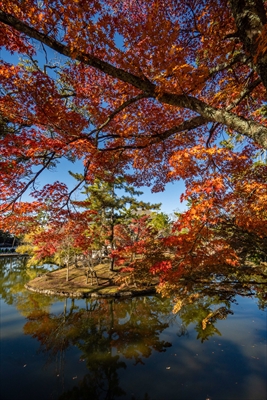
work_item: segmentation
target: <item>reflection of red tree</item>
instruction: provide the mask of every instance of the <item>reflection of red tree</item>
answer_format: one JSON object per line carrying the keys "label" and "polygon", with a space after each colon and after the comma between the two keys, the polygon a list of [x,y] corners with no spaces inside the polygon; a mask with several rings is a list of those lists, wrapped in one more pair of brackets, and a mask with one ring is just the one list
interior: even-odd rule
{"label": "reflection of red tree", "polygon": [[171,303],[162,307],[162,312],[158,310],[161,301],[150,298],[141,299],[135,298],[119,302],[112,300],[102,300],[95,303],[91,303],[88,309],[75,310],[74,300],[68,313],[65,306],[65,311],[59,315],[54,315],[39,309],[33,310],[28,316],[28,321],[24,327],[24,332],[38,339],[43,349],[53,356],[59,351],[65,350],[69,345],[76,345],[81,348],[84,340],[88,341],[88,336],[95,334],[104,341],[108,338],[107,343],[108,348],[111,347],[118,353],[123,355],[128,358],[134,358],[137,362],[141,362],[143,357],[148,358],[151,354],[153,350],[158,351],[164,351],[170,344],[159,339],[159,337],[162,331],[168,327],[168,316],[171,309]]}
{"label": "reflection of red tree", "polygon": [[133,299],[127,302],[120,303],[118,304],[114,303],[113,311],[116,315],[116,309],[119,309],[118,318],[114,318],[114,323],[112,328],[111,345],[121,354],[127,358],[133,358],[136,363],[144,363],[143,358],[149,358],[154,351],[164,352],[171,344],[160,339],[160,334],[169,326],[168,319],[164,323],[164,313],[163,316],[163,320],[160,320],[162,316],[160,310],[157,310],[159,303],[148,298],[142,299]]}

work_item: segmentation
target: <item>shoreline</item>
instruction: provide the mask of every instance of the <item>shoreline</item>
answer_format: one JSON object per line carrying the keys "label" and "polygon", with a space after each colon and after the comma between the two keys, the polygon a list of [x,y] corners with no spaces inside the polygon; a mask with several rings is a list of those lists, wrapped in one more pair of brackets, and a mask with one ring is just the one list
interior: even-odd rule
{"label": "shoreline", "polygon": [[[69,269],[69,280],[66,282],[66,268],[60,268],[52,272],[45,273],[31,280],[23,286],[29,291],[49,296],[53,296],[73,298],[126,298],[147,295],[156,293],[156,280],[151,285],[136,287],[132,285],[121,284],[125,275],[120,274],[120,270],[110,271],[108,264],[99,264],[94,269],[97,275],[98,280],[98,284],[89,283],[87,283],[86,273],[87,269],[71,266]],[[119,279],[121,283],[117,283]]]}
{"label": "shoreline", "polygon": [[28,290],[35,293],[42,294],[49,296],[55,296],[71,298],[78,298],[82,299],[87,298],[126,298],[147,295],[156,293],[155,287],[144,289],[135,289],[123,290],[117,289],[117,291],[110,291],[102,292],[102,290],[98,288],[94,289],[90,292],[82,291],[83,290],[78,290],[74,292],[66,291],[61,291],[53,289],[41,289],[32,287],[30,284],[25,284],[24,287]]}
{"label": "shoreline", "polygon": [[16,253],[0,253],[0,257],[21,257],[25,258],[30,256],[27,254],[21,254],[14,252]]}

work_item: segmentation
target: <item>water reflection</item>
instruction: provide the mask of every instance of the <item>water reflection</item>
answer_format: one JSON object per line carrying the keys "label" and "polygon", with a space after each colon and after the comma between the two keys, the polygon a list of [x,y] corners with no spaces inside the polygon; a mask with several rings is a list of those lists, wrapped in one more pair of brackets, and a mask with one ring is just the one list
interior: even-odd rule
{"label": "water reflection", "polygon": [[206,298],[214,299],[215,305],[219,302],[227,302],[228,309],[231,302],[233,302],[236,295],[247,296],[258,298],[258,305],[260,309],[265,309],[267,305],[267,263],[262,263],[258,266],[250,265],[246,265],[236,268],[233,267],[223,268],[218,272],[212,272],[208,270],[194,271],[188,273],[188,277],[183,279],[178,282],[174,283],[173,288],[170,292],[174,298],[175,302],[174,312],[178,312],[187,305],[201,301]]}
{"label": "water reflection", "polygon": [[[266,305],[266,287],[259,285],[261,289],[257,290],[255,270],[251,285],[241,283],[241,294],[254,294],[261,313],[257,313],[254,300],[247,299],[245,308],[236,305],[232,280],[227,290],[226,284],[219,283],[224,290],[215,290],[215,285],[196,281],[185,282],[174,301],[156,296],[120,300],[116,299],[83,300],[57,299],[39,295],[26,291],[23,287],[26,282],[41,272],[39,268],[26,269],[23,260],[0,261],[1,296],[5,304],[1,311],[4,317],[6,310],[14,312],[14,306],[21,316],[21,327],[20,337],[12,339],[7,330],[12,328],[3,316],[3,355],[6,361],[1,366],[4,379],[2,399],[21,398],[31,398],[29,386],[37,393],[39,399],[115,399],[148,400],[177,399],[178,392],[181,399],[204,399],[208,397],[225,400],[237,398],[262,400],[266,398],[265,378],[266,365],[262,356],[266,347],[266,314],[263,310]],[[19,389],[7,385],[11,373],[21,379]],[[253,385],[257,382],[257,396],[252,397],[246,383]],[[33,355],[25,357],[26,343],[31,343]],[[17,353],[12,356],[12,369],[9,359],[15,348]],[[251,328],[251,318],[256,321],[255,328]],[[177,314],[171,313],[175,303],[177,308]]]}
{"label": "water reflection", "polygon": [[[50,265],[36,266],[29,268],[26,267],[27,258],[23,257],[6,257],[0,256],[0,293],[1,297],[7,304],[11,305],[15,305],[19,307],[23,301],[22,297],[28,297],[28,292],[24,291],[24,286],[29,280],[34,279],[37,275],[45,272],[49,269],[50,270],[56,269],[56,266]],[[47,297],[47,303],[51,303]]]}
{"label": "water reflection", "polygon": [[117,370],[121,368],[126,368],[124,358],[133,360],[134,364],[144,364],[144,359],[149,358],[153,351],[162,352],[171,346],[170,342],[160,339],[160,335],[169,325],[173,318],[171,313],[172,305],[170,301],[163,301],[156,297],[146,297],[129,299],[123,301],[102,299],[95,301],[86,300],[85,308],[75,306],[75,300],[65,300],[64,309],[61,313],[57,314],[46,312],[37,307],[28,314],[26,323],[24,327],[24,332],[39,340],[42,349],[52,360],[59,353],[64,351],[70,346],[76,346],[81,352],[80,359],[85,361],[89,372],[83,379],[82,392],[88,386],[88,393],[96,399],[104,398],[113,399],[121,393],[125,394],[119,386]]}

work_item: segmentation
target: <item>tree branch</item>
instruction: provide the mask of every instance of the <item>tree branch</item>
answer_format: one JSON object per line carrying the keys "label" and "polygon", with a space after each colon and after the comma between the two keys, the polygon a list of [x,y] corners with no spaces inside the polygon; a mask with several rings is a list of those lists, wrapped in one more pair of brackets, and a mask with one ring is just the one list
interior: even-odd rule
{"label": "tree branch", "polygon": [[266,89],[267,89],[267,52],[258,55],[258,39],[262,32],[264,26],[267,22],[267,19],[264,5],[262,0],[230,0],[229,3],[236,23],[238,35],[245,49],[251,56],[256,67],[256,69]]}
{"label": "tree branch", "polygon": [[[115,66],[92,55],[83,53],[77,50],[73,51],[70,47],[59,42],[53,38],[46,35],[29,26],[15,17],[0,10],[0,22],[6,24],[53,49],[59,53],[71,58],[75,59],[101,71],[106,74],[129,84],[142,91],[146,96],[156,98],[159,102],[181,108],[189,109],[199,114],[207,121],[220,123],[233,130],[251,139],[260,146],[267,149],[267,127],[260,124],[254,121],[245,119],[223,109],[217,109],[194,97],[185,94],[181,95],[166,92],[159,94],[156,85],[152,83],[144,77],[140,77]],[[267,86],[267,67],[266,69],[266,88]]]}
{"label": "tree branch", "polygon": [[29,180],[29,181],[25,186],[10,202],[5,208],[1,209],[1,212],[5,212],[6,211],[12,206],[13,206],[16,202],[27,190],[36,180],[41,173],[45,170],[54,158],[56,154],[57,153],[53,152],[45,163],[40,170],[35,173],[33,178]]}
{"label": "tree branch", "polygon": [[262,82],[260,78],[258,78],[253,82],[251,83],[241,92],[239,97],[225,109],[228,111],[229,111],[233,109],[235,107],[246,97]]}
{"label": "tree branch", "polygon": [[[150,139],[149,143],[136,145],[125,145],[108,148],[100,149],[100,151],[112,151],[124,148],[125,149],[143,149],[150,146],[161,142],[167,139],[173,135],[186,131],[191,131],[189,130],[195,129],[209,122],[209,121],[205,120],[203,117],[199,116],[183,122],[179,125],[171,128],[170,129],[163,132],[154,134]],[[119,136],[115,136],[118,137],[119,139]],[[114,138],[114,136],[111,137]]]}
{"label": "tree branch", "polygon": [[209,78],[213,77],[215,74],[231,67],[235,64],[240,62],[243,63],[247,63],[248,61],[248,57],[241,53],[236,54],[231,61],[227,60],[225,63],[219,64],[215,67],[211,68],[209,72]]}
{"label": "tree branch", "polygon": [[90,136],[96,133],[96,137],[95,142],[97,147],[98,141],[98,136],[101,130],[106,126],[107,126],[110,121],[114,119],[114,118],[118,113],[126,108],[130,105],[144,98],[148,98],[149,96],[143,93],[140,94],[128,100],[123,103],[109,115],[106,121],[101,125],[90,132]]}

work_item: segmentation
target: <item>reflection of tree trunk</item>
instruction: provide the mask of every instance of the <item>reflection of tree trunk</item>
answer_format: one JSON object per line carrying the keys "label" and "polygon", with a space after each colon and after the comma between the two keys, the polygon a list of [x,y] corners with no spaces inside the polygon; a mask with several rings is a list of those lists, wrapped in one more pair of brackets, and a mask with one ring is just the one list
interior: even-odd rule
{"label": "reflection of tree trunk", "polygon": [[130,303],[129,312],[128,310],[129,314],[130,318],[131,318],[134,310],[134,303],[132,298],[129,299]]}
{"label": "reflection of tree trunk", "polygon": [[72,297],[71,302],[70,313],[68,314],[72,314],[73,311],[75,307],[75,299],[73,298]]}
{"label": "reflection of tree trunk", "polygon": [[[60,377],[62,386],[62,392],[66,391],[65,390],[65,359],[64,338],[62,335],[61,339],[62,337],[61,347],[58,352],[55,359],[56,363],[56,369],[57,377]],[[66,298],[64,303],[63,318],[63,324],[65,324],[67,319],[67,298]]]}
{"label": "reflection of tree trunk", "polygon": [[65,323],[66,319],[67,305],[67,298],[65,299],[64,310],[64,314],[63,312],[64,318],[63,319]]}
{"label": "reflection of tree trunk", "polygon": [[109,334],[109,338],[110,354],[112,358],[112,350],[111,341],[113,333],[114,323],[114,301],[113,299],[109,301],[110,320]]}
{"label": "reflection of tree trunk", "polygon": [[110,300],[109,304],[110,316],[110,332],[113,329],[114,325],[114,300],[112,300],[114,299]]}
{"label": "reflection of tree trunk", "polygon": [[[114,227],[115,223],[114,218],[114,207],[112,207],[111,212],[111,233],[110,237],[111,253],[114,249]],[[110,271],[114,271],[114,267],[115,259],[116,258],[112,257],[110,263]],[[113,198],[115,193],[114,190],[114,185],[113,187]]]}

